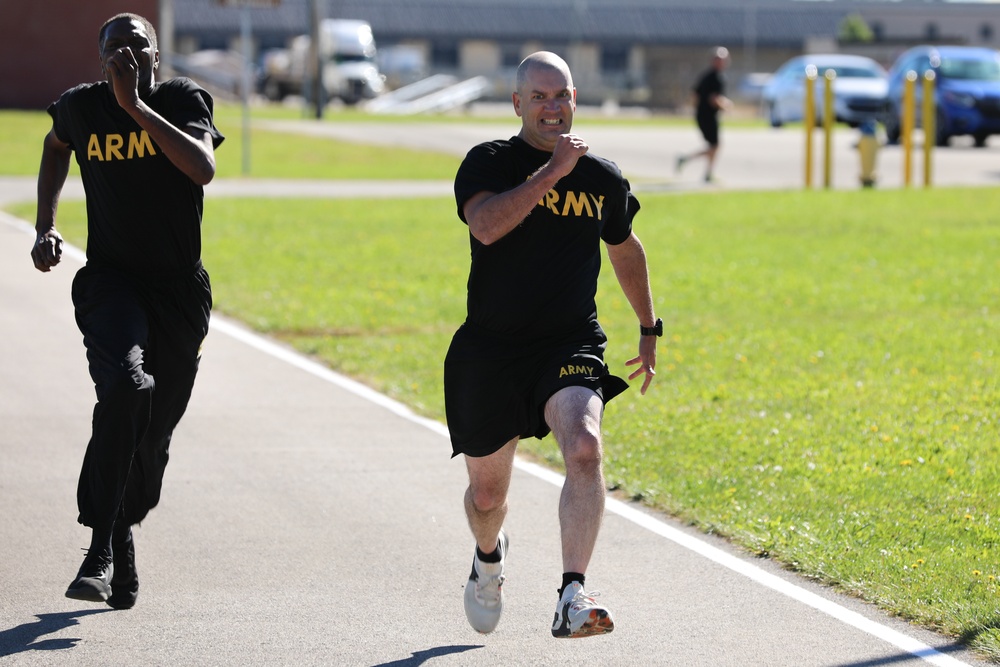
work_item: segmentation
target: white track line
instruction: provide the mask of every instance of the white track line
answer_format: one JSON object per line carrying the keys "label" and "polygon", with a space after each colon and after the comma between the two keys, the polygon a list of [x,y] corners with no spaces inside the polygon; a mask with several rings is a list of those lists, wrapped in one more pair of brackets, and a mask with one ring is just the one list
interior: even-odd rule
{"label": "white track line", "polygon": [[[606,503],[607,510],[718,564],[861,631],[878,638],[926,662],[941,667],[971,667],[966,663],[955,659],[922,642],[811,592],[667,524],[618,500],[609,498]],[[446,426],[437,421],[419,416],[408,407],[366,386],[244,328],[222,316],[212,315],[211,329],[240,341],[260,351],[367,400],[411,422],[427,428],[445,438],[449,435]],[[515,468],[561,488],[564,481],[564,476],[516,456]],[[32,235],[35,230],[25,222],[0,211],[0,219]],[[63,254],[80,262],[85,261],[85,253],[65,243]]]}

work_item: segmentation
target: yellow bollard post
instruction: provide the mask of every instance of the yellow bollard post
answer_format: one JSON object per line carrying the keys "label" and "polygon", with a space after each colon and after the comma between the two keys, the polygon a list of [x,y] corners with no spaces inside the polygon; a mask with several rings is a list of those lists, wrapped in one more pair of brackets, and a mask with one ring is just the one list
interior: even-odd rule
{"label": "yellow bollard post", "polygon": [[860,181],[862,186],[866,188],[874,187],[877,179],[876,166],[876,159],[878,151],[878,141],[876,137],[876,122],[872,120],[867,120],[860,125],[861,134],[858,145],[861,166]]}
{"label": "yellow bollard post", "polygon": [[936,143],[936,125],[935,84],[935,72],[929,69],[925,72],[923,82],[923,116],[922,123],[924,131],[924,187],[929,188],[932,184],[932,158],[934,147]]}
{"label": "yellow bollard post", "polygon": [[831,69],[827,69],[824,75],[824,113],[823,117],[824,139],[824,188],[830,188],[832,180],[832,136],[835,119],[834,115],[833,94],[833,83],[837,73]]}
{"label": "yellow bollard post", "polygon": [[815,125],[815,84],[817,76],[817,68],[813,65],[808,65],[806,69],[805,86],[805,101],[803,119],[805,131],[805,189],[811,189],[813,177],[813,132]]}
{"label": "yellow bollard post", "polygon": [[903,187],[910,187],[912,180],[912,134],[915,122],[915,82],[917,78],[916,72],[910,70],[905,76],[903,96],[903,112],[901,128],[901,141],[903,148]]}

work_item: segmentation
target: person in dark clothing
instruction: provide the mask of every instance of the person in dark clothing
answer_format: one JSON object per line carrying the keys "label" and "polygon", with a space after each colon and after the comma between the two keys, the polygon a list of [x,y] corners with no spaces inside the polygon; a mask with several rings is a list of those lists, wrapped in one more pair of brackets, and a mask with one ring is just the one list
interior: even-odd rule
{"label": "person in dark clothing", "polygon": [[719,147],[719,113],[731,107],[731,101],[724,96],[725,84],[723,72],[729,63],[729,51],[724,47],[717,47],[713,52],[711,66],[699,79],[697,84],[693,90],[696,122],[701,133],[707,144],[706,148],[694,154],[677,156],[676,169],[679,173],[688,161],[701,157],[706,158],[707,163],[704,181],[709,182],[713,181],[715,162]]}
{"label": "person in dark clothing", "polygon": [[91,546],[65,596],[128,609],[135,604],[139,587],[132,530],[158,502],[172,434],[186,409],[200,361],[202,343],[208,331],[212,299],[209,277],[200,260],[204,187],[215,175],[215,148],[224,140],[213,123],[213,100],[207,92],[188,79],[154,80],[159,61],[155,30],[148,20],[135,14],[117,14],[104,23],[98,34],[99,55],[106,80],[72,87],[47,109],[54,122],[44,141],[38,181],[37,235],[30,254],[36,268],[45,273],[60,263],[63,241],[55,226],[58,203],[74,152],[86,193],[88,230],[87,263],[73,278],[72,298],[97,396],[92,426],[77,489],[78,521],[92,529]]}
{"label": "person in dark clothing", "polygon": [[464,504],[476,545],[472,571],[465,589],[465,612],[472,628],[484,634],[496,629],[503,607],[504,560],[510,543],[502,528],[518,439],[555,434],[567,468],[559,509],[564,573],[551,634],[562,639],[608,633],[615,627],[610,612],[584,591],[586,569],[594,550],[604,510],[601,427],[604,405],[628,387],[624,380],[611,374],[603,358],[607,340],[598,320],[595,299],[603,239],[617,278],[640,323],[638,355],[625,364],[638,366],[629,379],[643,375],[643,395],[654,377],[656,337],[662,333],[662,322],[655,317],[644,248],[631,228],[639,204],[617,166],[589,152],[587,142],[571,132],[577,97],[567,63],[553,53],[538,52],[525,59],[518,68],[513,106],[522,123],[520,133],[512,138],[474,146],[460,166],[455,183],[458,216],[469,227],[471,250],[467,319],[454,336],[445,361],[446,413],[454,456],[464,455],[469,477]]}

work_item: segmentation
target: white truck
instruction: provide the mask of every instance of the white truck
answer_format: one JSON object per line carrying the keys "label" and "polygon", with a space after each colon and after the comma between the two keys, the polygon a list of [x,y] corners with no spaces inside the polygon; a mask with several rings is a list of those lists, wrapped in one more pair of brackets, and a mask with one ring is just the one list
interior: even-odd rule
{"label": "white truck", "polygon": [[[355,104],[364,99],[372,99],[385,90],[385,78],[379,71],[376,62],[376,46],[370,25],[366,21],[343,19],[324,19],[319,26],[320,61],[322,69],[323,99],[341,98],[346,104]],[[262,58],[261,92],[270,100],[280,100],[289,95],[311,96],[311,39],[309,35],[300,35],[291,39],[287,49],[277,49],[266,52]]]}

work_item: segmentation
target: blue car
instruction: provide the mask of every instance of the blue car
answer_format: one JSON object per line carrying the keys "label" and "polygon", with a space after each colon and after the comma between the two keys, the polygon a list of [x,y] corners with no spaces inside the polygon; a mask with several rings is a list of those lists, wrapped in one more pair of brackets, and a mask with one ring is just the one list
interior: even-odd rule
{"label": "blue car", "polygon": [[933,70],[935,74],[935,143],[939,146],[947,146],[952,136],[971,135],[977,147],[985,147],[988,136],[1000,133],[1000,52],[989,48],[954,46],[920,46],[908,50],[899,57],[889,72],[889,102],[885,124],[888,141],[895,144],[899,140],[902,114],[902,100],[906,72],[915,71],[919,77],[915,87],[916,127],[922,127],[923,87],[922,83],[925,71]]}

